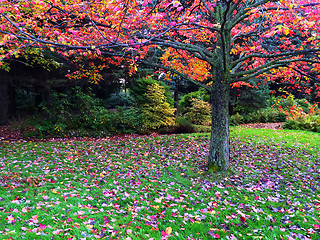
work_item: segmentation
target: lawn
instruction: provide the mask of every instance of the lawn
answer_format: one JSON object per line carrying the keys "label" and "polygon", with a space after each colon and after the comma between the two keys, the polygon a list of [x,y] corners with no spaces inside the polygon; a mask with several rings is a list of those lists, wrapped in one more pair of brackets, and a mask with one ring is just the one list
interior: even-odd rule
{"label": "lawn", "polygon": [[236,127],[231,129],[232,170],[224,174],[206,174],[204,166],[208,152],[209,134],[117,137],[99,140],[30,142],[1,142],[0,155],[0,235],[3,239],[155,239],[320,239],[320,134],[298,131],[254,129]]}

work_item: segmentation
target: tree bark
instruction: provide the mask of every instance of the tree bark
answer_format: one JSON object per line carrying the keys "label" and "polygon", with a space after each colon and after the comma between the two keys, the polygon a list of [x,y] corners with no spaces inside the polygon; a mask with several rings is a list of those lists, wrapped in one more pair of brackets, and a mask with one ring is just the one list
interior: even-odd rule
{"label": "tree bark", "polygon": [[175,112],[175,116],[178,117],[179,115],[179,94],[180,88],[179,90],[180,84],[180,77],[178,77],[175,79],[175,83],[174,98],[174,102]]}
{"label": "tree bark", "polygon": [[228,13],[230,6],[230,2],[226,1],[218,1],[215,11],[215,18],[221,25],[221,31],[217,35],[216,48],[214,54],[214,60],[212,66],[212,73],[213,81],[211,91],[212,115],[211,138],[208,162],[208,171],[210,172],[227,171],[230,167],[230,150],[229,127],[229,105],[230,83],[230,57],[231,35],[231,29],[228,25]]}
{"label": "tree bark", "polygon": [[230,154],[229,131],[229,115],[228,111],[229,95],[229,86],[223,81],[216,81],[211,92],[212,116],[211,137],[209,154],[208,165],[208,171],[211,172],[225,171],[229,169],[230,165]]}
{"label": "tree bark", "polygon": [[15,87],[12,83],[12,81],[9,81],[7,86],[8,100],[8,107],[7,112],[8,118],[9,118],[16,115],[16,91]]}
{"label": "tree bark", "polygon": [[7,74],[3,73],[0,72],[0,125],[4,125],[8,123],[8,94],[7,90],[8,86],[8,79]]}

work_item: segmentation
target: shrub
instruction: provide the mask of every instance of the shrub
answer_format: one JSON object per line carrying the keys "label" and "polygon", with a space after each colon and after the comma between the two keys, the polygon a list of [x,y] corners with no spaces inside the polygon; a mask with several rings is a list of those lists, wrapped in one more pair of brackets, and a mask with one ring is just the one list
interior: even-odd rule
{"label": "shrub", "polygon": [[198,125],[194,125],[195,131],[197,133],[207,133],[211,132],[211,126]]}
{"label": "shrub", "polygon": [[308,114],[307,115],[301,116],[294,119],[287,119],[287,120],[282,128],[299,130],[304,130],[316,132],[320,132],[320,115]]}
{"label": "shrub", "polygon": [[210,96],[203,91],[205,90],[198,90],[200,91],[192,92],[191,92],[183,96],[181,100],[179,102],[179,113],[183,114],[182,115],[188,112],[192,105],[192,99],[196,98],[204,101],[210,100]]}
{"label": "shrub", "polygon": [[308,100],[304,99],[297,99],[295,100],[296,104],[297,104],[302,108],[305,113],[308,113],[309,112],[311,107],[312,107],[312,105]]}
{"label": "shrub", "polygon": [[178,117],[176,120],[174,128],[174,133],[192,133],[196,132],[194,125],[189,121],[186,118],[182,117]]}
{"label": "shrub", "polygon": [[44,117],[36,121],[32,118],[32,123],[36,132],[28,133],[29,137],[31,135],[37,136],[42,138],[51,136],[68,137],[77,137],[90,136],[95,137],[113,134],[130,133],[136,133],[141,129],[142,123],[142,117],[140,111],[134,108],[124,109],[120,107],[114,111],[109,111],[100,105],[99,100],[95,98],[93,94],[89,93],[83,93],[79,88],[75,88],[71,98],[64,94],[53,94],[53,101],[51,105],[45,104],[42,105],[42,109]]}
{"label": "shrub", "polygon": [[112,93],[110,96],[108,100],[107,106],[110,108],[115,108],[116,106],[129,107],[134,106],[134,104],[135,102],[133,97],[129,94],[123,91],[118,91],[120,92]]}
{"label": "shrub", "polygon": [[208,103],[196,98],[192,98],[191,101],[191,107],[190,107],[185,115],[186,119],[187,119],[192,123],[198,125],[211,125],[211,105]]}
{"label": "shrub", "polygon": [[235,114],[239,113],[241,115],[246,115],[250,113],[255,112],[258,110],[256,109],[255,109],[249,106],[238,105],[233,108],[233,113]]}
{"label": "shrub", "polygon": [[165,91],[163,87],[156,83],[152,84],[147,87],[147,92],[145,93],[146,103],[142,105],[142,114],[144,123],[142,128],[155,130],[164,127],[172,126],[175,120],[174,113],[175,109],[170,106],[165,95]]}
{"label": "shrub", "polygon": [[173,126],[169,127],[164,127],[159,129],[158,133],[161,134],[173,134],[190,133],[195,133],[196,131],[195,126],[189,121],[186,118],[182,117],[177,117]]}
{"label": "shrub", "polygon": [[243,116],[242,116],[238,113],[235,114],[230,117],[230,125],[235,126],[240,125],[238,124],[242,124],[244,123],[244,119]]}
{"label": "shrub", "polygon": [[111,127],[112,125],[112,131],[111,129],[108,131],[114,134],[131,133],[137,133],[140,131],[143,124],[143,119],[141,113],[139,109],[135,108],[124,109],[118,106],[117,111],[109,113],[109,123]]}
{"label": "shrub", "polygon": [[130,93],[133,97],[136,102],[139,106],[143,105],[147,100],[145,94],[147,91],[148,86],[155,84],[157,84],[163,87],[164,91],[164,95],[166,96],[166,100],[172,107],[174,101],[172,97],[171,96],[170,87],[169,87],[165,84],[162,82],[155,80],[150,76],[147,76],[149,77],[136,79],[133,83],[130,90]]}
{"label": "shrub", "polygon": [[273,122],[284,122],[286,118],[286,114],[277,109],[267,108],[265,108],[252,113],[248,114],[248,119],[246,119],[246,122],[254,123],[258,123],[258,122],[262,123]]}
{"label": "shrub", "polygon": [[285,114],[286,114],[286,119],[294,119],[302,116],[310,112],[313,105],[312,105],[305,99],[295,99],[293,95],[288,93],[288,96],[285,98],[277,98],[272,106],[271,105],[272,109],[276,109]]}

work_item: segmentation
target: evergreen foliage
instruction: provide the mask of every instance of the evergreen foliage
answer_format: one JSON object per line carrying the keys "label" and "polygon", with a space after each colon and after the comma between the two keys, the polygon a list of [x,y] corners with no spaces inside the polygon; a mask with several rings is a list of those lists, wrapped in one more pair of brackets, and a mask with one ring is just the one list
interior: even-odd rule
{"label": "evergreen foliage", "polygon": [[196,98],[191,98],[191,106],[188,110],[188,111],[185,115],[186,119],[187,119],[192,123],[198,125],[211,125],[211,105],[208,103],[200,99]]}
{"label": "evergreen foliage", "polygon": [[259,82],[254,82],[255,80],[249,80],[248,83],[256,87],[243,86],[236,88],[231,88],[230,95],[230,105],[232,108],[231,112],[234,114],[239,113],[240,115],[245,114],[256,111],[260,109],[268,107],[268,101],[270,97],[269,91],[270,93],[269,85],[261,80],[257,81]]}
{"label": "evergreen foliage", "polygon": [[116,106],[127,107],[133,106],[135,102],[132,96],[126,92],[122,91],[120,91],[111,94],[108,100],[108,104],[107,104],[109,108],[115,108]]}
{"label": "evergreen foliage", "polygon": [[210,97],[208,93],[207,95],[204,90],[198,90],[198,91],[187,93],[189,94],[185,94],[179,102],[179,110],[181,114],[183,114],[187,113],[190,108],[191,108],[192,104],[192,99],[194,99],[194,98],[202,100],[208,102],[210,101]]}
{"label": "evergreen foliage", "polygon": [[165,92],[164,88],[157,83],[147,86],[147,90],[144,96],[146,102],[142,106],[142,114],[144,121],[143,128],[148,129],[155,130],[161,127],[165,127],[173,125],[175,121],[174,113],[175,109],[171,107],[167,101],[167,97],[165,96]]}
{"label": "evergreen foliage", "polygon": [[155,80],[150,76],[143,78],[139,78],[134,81],[131,87],[131,89],[130,93],[134,98],[137,104],[140,106],[146,103],[147,101],[145,93],[147,92],[148,85],[149,86],[155,84],[162,86],[165,91],[164,90],[164,94],[166,97],[166,101],[171,105],[169,106],[173,106],[173,99],[171,96],[170,87],[165,84],[162,82]]}
{"label": "evergreen foliage", "polygon": [[142,118],[139,109],[133,108],[124,109],[120,107],[113,111],[109,111],[101,105],[99,100],[91,92],[85,93],[79,88],[75,88],[71,95],[63,94],[52,94],[52,105],[44,104],[41,107],[43,116],[39,116],[28,120],[29,124],[34,127],[34,132],[28,133],[29,136],[36,136],[41,138],[57,136],[64,137],[102,136],[126,133],[136,133],[141,130],[142,122]]}

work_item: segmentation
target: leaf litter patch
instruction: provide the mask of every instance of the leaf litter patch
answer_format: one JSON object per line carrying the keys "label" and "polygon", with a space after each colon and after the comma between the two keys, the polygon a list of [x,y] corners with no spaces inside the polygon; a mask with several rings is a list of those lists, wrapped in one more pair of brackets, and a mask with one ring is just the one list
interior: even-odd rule
{"label": "leaf litter patch", "polygon": [[315,156],[302,147],[286,148],[275,142],[260,144],[253,144],[238,137],[232,139],[232,170],[226,174],[208,174],[205,170],[209,144],[209,135],[172,135],[168,136],[123,136],[93,141],[14,142],[3,145],[0,157],[1,180],[0,185],[0,234],[9,239],[93,239],[97,238],[112,239],[283,239],[320,239],[320,202],[319,155]]}

